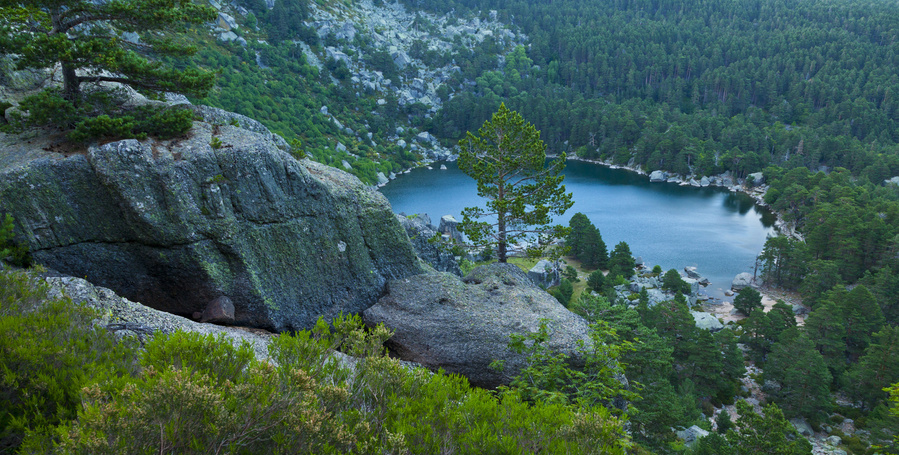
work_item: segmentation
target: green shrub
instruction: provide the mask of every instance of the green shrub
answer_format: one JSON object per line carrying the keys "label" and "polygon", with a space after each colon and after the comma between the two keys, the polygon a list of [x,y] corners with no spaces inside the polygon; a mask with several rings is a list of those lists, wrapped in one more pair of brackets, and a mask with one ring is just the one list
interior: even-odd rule
{"label": "green shrub", "polygon": [[93,311],[75,304],[66,298],[49,299],[46,286],[25,272],[0,271],[0,452],[13,452],[29,431],[44,432],[51,427],[74,418],[81,400],[81,388],[95,380],[108,379],[113,381],[134,371],[134,351],[130,344],[117,343],[105,330],[94,328],[91,321],[96,317]]}
{"label": "green shrub", "polygon": [[25,98],[20,105],[20,110],[27,115],[17,115],[13,123],[19,130],[32,126],[53,126],[68,131],[68,139],[77,143],[86,143],[99,139],[122,139],[133,138],[142,139],[150,136],[166,139],[184,134],[191,128],[195,115],[189,108],[182,106],[156,106],[150,105],[129,109],[122,109],[123,98],[120,93],[99,91],[86,94],[77,104],[64,99],[58,90],[46,90]]}
{"label": "green shrub", "polygon": [[[602,407],[525,401],[517,391],[508,391],[499,396],[480,389],[472,389],[464,378],[409,368],[384,355],[383,343],[391,334],[382,326],[366,329],[358,316],[340,316],[329,324],[321,320],[313,330],[281,335],[272,340],[268,351],[273,363],[254,359],[246,345],[236,347],[222,337],[180,333],[157,337],[149,343],[140,360],[144,368],[141,374],[101,379],[82,389],[83,406],[76,418],[25,442],[29,451],[108,454],[129,453],[372,453],[430,454],[435,453],[623,453],[629,444],[622,422]],[[47,434],[54,434],[57,446],[51,448]],[[349,359],[336,353],[337,349],[357,356]]]}
{"label": "green shrub", "polygon": [[24,267],[30,266],[32,261],[27,245],[21,244],[14,241],[14,218],[7,213],[0,224],[0,261],[7,261],[17,266]]}

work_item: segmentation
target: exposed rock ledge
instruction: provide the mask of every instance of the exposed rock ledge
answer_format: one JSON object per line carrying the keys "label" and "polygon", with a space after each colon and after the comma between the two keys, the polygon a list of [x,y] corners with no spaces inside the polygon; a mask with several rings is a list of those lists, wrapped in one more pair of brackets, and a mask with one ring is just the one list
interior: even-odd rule
{"label": "exposed rock ledge", "polygon": [[251,346],[258,359],[268,358],[267,347],[273,335],[260,330],[250,330],[196,322],[183,317],[159,311],[121,297],[106,288],[95,286],[83,279],[65,276],[51,276],[44,278],[49,287],[49,297],[54,298],[68,296],[76,303],[84,305],[98,311],[101,316],[94,323],[120,336],[134,336],[145,342],[152,334],[169,334],[180,330],[205,334],[222,334],[225,338],[236,346],[246,342]]}
{"label": "exposed rock ledge", "polygon": [[171,141],[126,140],[90,147],[85,154],[62,159],[39,159],[0,174],[0,212],[15,216],[19,237],[27,242],[36,260],[50,268],[107,287],[127,298],[167,312],[186,315],[202,311],[210,301],[227,295],[235,306],[235,323],[281,331],[311,327],[320,316],[330,319],[340,312],[357,313],[374,304],[384,293],[387,281],[423,272],[411,246],[385,198],[345,172],[306,160],[299,161],[281,150],[285,141],[249,118],[212,108],[196,107],[206,122],[196,122],[187,137]]}

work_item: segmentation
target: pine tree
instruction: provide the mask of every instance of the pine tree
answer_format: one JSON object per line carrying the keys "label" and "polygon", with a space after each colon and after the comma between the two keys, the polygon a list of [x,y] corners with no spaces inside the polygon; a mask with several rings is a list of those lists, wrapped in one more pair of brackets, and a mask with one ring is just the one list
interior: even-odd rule
{"label": "pine tree", "polygon": [[780,342],[774,346],[764,370],[766,379],[771,379],[779,383],[780,388],[770,393],[789,416],[801,415],[810,418],[816,418],[829,409],[831,404],[831,399],[829,387],[832,377],[823,358],[817,351],[811,340],[803,333],[793,328],[782,334]]}
{"label": "pine tree", "polygon": [[863,402],[869,409],[874,407],[878,402],[887,398],[884,388],[899,377],[899,327],[887,326],[873,335],[873,340],[857,364],[847,373],[849,385],[847,389],[853,397]]}
{"label": "pine tree", "polygon": [[593,291],[598,293],[602,293],[605,282],[605,277],[601,270],[596,270],[589,275],[587,282],[587,286]]}
{"label": "pine tree", "polygon": [[729,431],[726,437],[731,446],[735,448],[734,454],[743,455],[775,454],[788,455],[803,455],[811,453],[812,448],[810,442],[797,433],[795,429],[776,405],[768,405],[764,407],[762,415],[757,414],[749,404],[741,400],[736,405],[739,416],[736,423],[736,430]]}
{"label": "pine tree", "polygon": [[[502,104],[499,109],[478,131],[478,137],[470,133],[458,143],[462,149],[459,158],[459,168],[477,181],[478,195],[487,199],[486,208],[470,207],[464,209],[461,229],[476,246],[496,246],[498,262],[506,262],[508,254],[520,241],[529,241],[528,254],[537,256],[555,239],[563,238],[570,230],[560,225],[550,225],[553,215],[561,215],[573,205],[571,193],[566,193],[561,172],[565,165],[564,153],[546,168],[546,146],[540,138],[540,132],[515,111],[511,111]],[[491,222],[475,221],[487,217]]]}
{"label": "pine tree", "polygon": [[[194,68],[178,69],[147,58],[148,53],[169,56],[185,56],[194,53],[197,49],[174,39],[173,35],[184,30],[190,25],[198,25],[212,20],[216,16],[213,9],[188,0],[145,0],[96,2],[88,0],[0,0],[0,7],[5,16],[13,19],[0,24],[0,53],[15,55],[17,68],[51,68],[60,64],[63,81],[63,99],[77,104],[81,96],[81,85],[85,83],[116,82],[130,86],[145,94],[157,95],[163,92],[177,92],[202,96],[213,86],[215,74]],[[122,32],[138,32],[142,33],[140,42],[132,42],[122,36]]]}
{"label": "pine tree", "polygon": [[610,276],[614,278],[614,277],[619,275],[628,278],[634,275],[635,262],[628,244],[623,241],[617,244],[610,256],[609,260]]}
{"label": "pine tree", "polygon": [[748,316],[756,309],[762,309],[762,298],[760,293],[751,287],[747,287],[739,291],[739,294],[734,299],[733,305],[735,309]]}

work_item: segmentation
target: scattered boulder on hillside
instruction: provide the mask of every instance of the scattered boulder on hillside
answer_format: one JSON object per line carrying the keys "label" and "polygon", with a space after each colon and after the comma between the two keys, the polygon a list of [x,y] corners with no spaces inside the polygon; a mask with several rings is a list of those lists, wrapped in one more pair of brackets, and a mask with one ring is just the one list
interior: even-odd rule
{"label": "scattered boulder on hillside", "polygon": [[698,440],[709,435],[709,432],[703,429],[696,425],[694,425],[684,430],[681,430],[676,432],[677,437],[683,440],[686,446],[689,447],[691,446]]}
{"label": "scattered boulder on hillside", "polygon": [[437,271],[453,273],[458,276],[463,276],[457,260],[451,251],[443,249],[435,243],[430,241],[437,233],[427,214],[418,214],[407,216],[400,214],[396,217],[405,230],[418,257],[433,267]]}
{"label": "scattered boulder on hillside", "polygon": [[752,187],[764,185],[765,181],[763,172],[757,172],[755,173],[749,174],[747,179],[747,183],[751,183]]}
{"label": "scattered boulder on hillside", "polygon": [[546,288],[553,286],[557,284],[555,267],[552,262],[545,260],[541,260],[530,269],[527,274],[528,278],[535,284],[541,287]]}
{"label": "scattered boulder on hillside", "polygon": [[718,331],[724,328],[723,324],[721,322],[715,315],[700,311],[691,311],[691,314],[694,319],[697,328],[714,332]]}
{"label": "scattered boulder on hillside", "polygon": [[753,275],[747,272],[742,272],[736,276],[732,282],[732,289],[736,291],[749,287],[752,283]]}
{"label": "scattered boulder on hillside", "polygon": [[463,233],[458,228],[460,223],[451,215],[443,215],[441,218],[437,231],[447,240],[451,239],[459,243],[464,243]]}
{"label": "scattered boulder on hillside", "polygon": [[[546,319],[551,336],[547,346],[556,351],[576,355],[578,341],[590,343],[589,328],[585,320],[564,308],[557,300],[533,284],[519,268],[511,264],[496,263],[476,268],[462,280],[448,273],[424,274],[392,281],[388,285],[388,294],[375,305],[363,312],[364,322],[371,326],[382,322],[396,333],[386,344],[399,358],[421,364],[431,369],[441,368],[448,372],[464,375],[476,386],[491,387],[509,383],[524,365],[525,358],[509,349],[509,334],[537,332],[541,320]],[[489,368],[492,361],[504,361],[502,372]]]}
{"label": "scattered boulder on hillside", "polygon": [[[384,294],[387,281],[423,272],[414,251],[385,198],[345,172],[307,160],[299,161],[281,149],[287,144],[253,120],[213,108],[196,107],[207,122],[196,122],[187,136],[169,141],[122,140],[90,147],[85,154],[34,161],[0,174],[0,212],[14,216],[17,230],[37,262],[66,274],[84,277],[127,298],[167,312],[188,315],[204,310],[209,301],[226,295],[234,304],[234,323],[282,331],[312,327],[318,318],[363,311]],[[213,137],[222,145],[212,148]]]}

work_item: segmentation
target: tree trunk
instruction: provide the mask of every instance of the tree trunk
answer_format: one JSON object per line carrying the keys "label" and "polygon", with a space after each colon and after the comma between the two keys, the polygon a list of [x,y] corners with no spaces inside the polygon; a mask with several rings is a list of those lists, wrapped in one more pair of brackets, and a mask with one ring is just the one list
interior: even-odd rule
{"label": "tree trunk", "polygon": [[[506,241],[506,226],[505,213],[498,213],[498,220],[497,229],[498,237],[497,254],[498,262],[502,263],[506,263],[507,248]],[[504,200],[504,187],[501,181],[498,186],[497,200],[502,201]]]}
{"label": "tree trunk", "polygon": [[498,220],[498,237],[497,254],[498,262],[503,263],[507,263],[507,254],[506,235],[505,218],[501,213]]}
{"label": "tree trunk", "polygon": [[63,90],[63,97],[67,100],[77,105],[80,94],[80,83],[76,74],[75,67],[70,63],[66,62],[62,62]]}
{"label": "tree trunk", "polygon": [[[63,81],[63,95],[64,99],[77,104],[80,93],[79,81],[76,72],[76,68],[71,62],[61,61]],[[62,23],[61,16],[61,8],[51,8],[50,12],[52,27],[51,35],[65,34],[67,31]]]}

